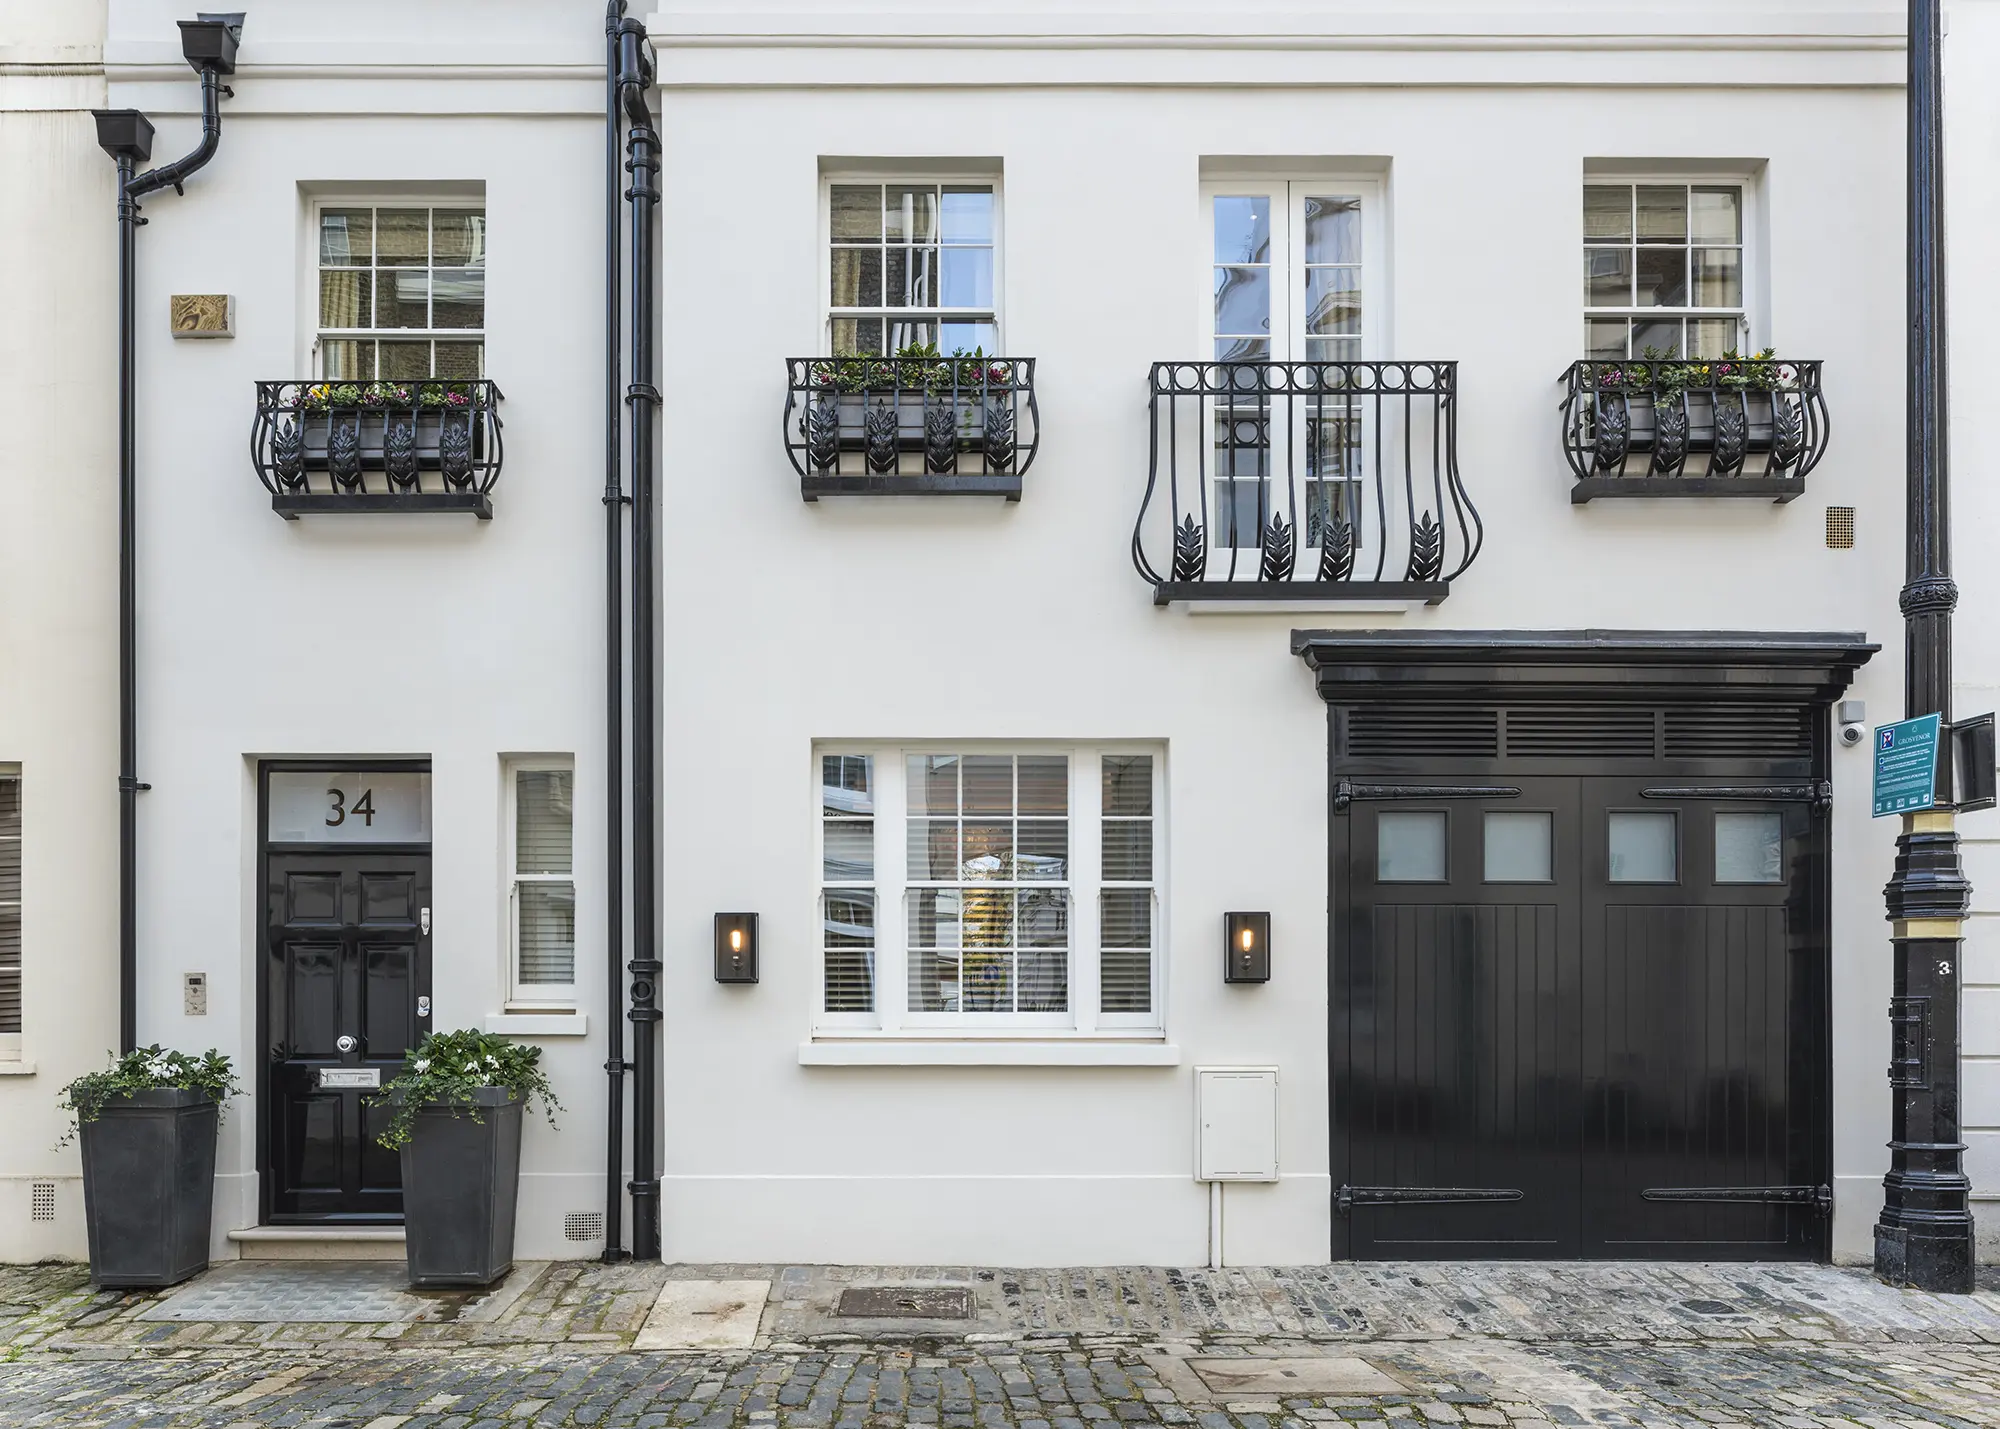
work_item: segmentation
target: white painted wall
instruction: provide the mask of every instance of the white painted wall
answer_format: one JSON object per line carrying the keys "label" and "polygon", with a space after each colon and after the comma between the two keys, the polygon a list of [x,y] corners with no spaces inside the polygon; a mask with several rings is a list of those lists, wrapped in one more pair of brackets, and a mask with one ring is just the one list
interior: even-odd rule
{"label": "white painted wall", "polygon": [[[17,1054],[0,1061],[0,1262],[85,1254],[78,1152],[54,1146],[66,1125],[54,1106],[59,1087],[98,1065],[117,1041],[116,448],[115,251],[112,166],[98,148],[89,109],[102,103],[103,7],[0,0],[0,215],[0,304],[9,328],[0,346],[0,762],[19,765],[24,781],[24,1022]],[[33,1187],[55,1187],[54,1220],[33,1219]]]}
{"label": "white painted wall", "polygon": [[[923,43],[876,43],[882,12],[799,16],[675,5],[653,18],[664,75],[663,265],[664,1225],[669,1259],[1191,1263],[1207,1258],[1208,1198],[1190,1175],[1194,1065],[1278,1065],[1281,1181],[1227,1188],[1227,1250],[1240,1263],[1322,1260],[1328,1244],[1325,711],[1286,642],[1294,624],[1380,625],[1382,617],[1201,619],[1155,609],[1125,550],[1145,474],[1147,364],[1201,353],[1197,314],[1209,256],[1195,196],[1204,156],[1386,161],[1393,250],[1392,353],[1462,363],[1461,467],[1489,530],[1481,562],[1408,627],[1862,629],[1886,646],[1852,692],[1881,717],[1899,700],[1902,356],[1901,8],[1883,0],[1839,13],[1774,0],[1703,11],[1553,3],[1480,21],[1483,39],[1442,2],[1374,11],[1326,0],[1247,18],[1183,4],[1118,4],[1116,18],[1016,2],[1008,20],[907,0],[891,29]],[[560,1214],[601,1206],[600,284],[601,30],[596,6],[455,1],[410,10],[374,3],[252,12],[218,159],[184,198],[156,197],[141,242],[141,463],[148,500],[143,585],[142,1037],[252,1054],[256,756],[429,754],[435,762],[437,1026],[483,1020],[500,998],[499,755],[526,750],[576,753],[581,966],[591,1035],[546,1044],[569,1113],[559,1136],[530,1131],[521,1254],[591,1253],[560,1241]],[[1172,1067],[810,1067],[816,740],[1157,740],[1168,748],[1168,1038]],[[1573,509],[1554,431],[1559,375],[1577,355],[1579,187],[1588,159],[1754,160],[1768,201],[1770,342],[1825,363],[1833,449],[1794,505],[1614,502]],[[1003,171],[1006,348],[1037,359],[1045,442],[1021,503],[801,501],[777,440],[785,358],[820,351],[818,172],[826,157],[998,157]],[[278,520],[245,458],[254,378],[303,375],[308,241],[303,198],[316,184],[483,181],[491,222],[488,369],[506,390],[507,460],[490,525],[444,517]],[[1865,1257],[1885,1163],[1888,960],[1880,900],[1892,831],[1867,819],[1865,753],[1841,752],[1834,831],[1837,1249]],[[114,100],[153,112],[169,154],[188,136],[194,95],[165,0],[118,0],[109,50]],[[1277,968],[1270,986],[1224,988],[1214,942],[1223,910],[1270,908]],[[763,982],[727,989],[710,980],[709,919],[718,908],[762,912]],[[233,291],[241,334],[231,343],[171,343],[165,293]],[[226,1135],[222,1227],[247,1223],[255,1204],[248,1106]],[[1827,504],[1859,509],[1857,549],[1823,548]],[[211,974],[206,1025],[180,1017],[179,975]]]}

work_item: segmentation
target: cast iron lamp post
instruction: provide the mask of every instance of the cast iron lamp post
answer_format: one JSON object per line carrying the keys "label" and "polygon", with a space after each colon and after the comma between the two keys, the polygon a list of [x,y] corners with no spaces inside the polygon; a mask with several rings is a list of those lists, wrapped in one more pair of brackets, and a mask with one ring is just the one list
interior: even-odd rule
{"label": "cast iron lamp post", "polygon": [[[1973,1290],[1973,1232],[1959,1111],[1961,931],[1971,901],[1954,826],[1950,759],[1940,758],[1938,807],[1904,816],[1893,876],[1885,890],[1894,950],[1890,1077],[1893,1095],[1891,1168],[1884,1180],[1885,1202],[1875,1228],[1875,1270],[1881,1280],[1909,1288],[1959,1293]],[[1959,593],[1950,575],[1940,42],[1940,0],[1910,0],[1908,48],[1908,295],[1907,556],[1900,606],[1905,619],[1905,718],[1935,713],[1948,729],[1951,710],[1951,618]]]}

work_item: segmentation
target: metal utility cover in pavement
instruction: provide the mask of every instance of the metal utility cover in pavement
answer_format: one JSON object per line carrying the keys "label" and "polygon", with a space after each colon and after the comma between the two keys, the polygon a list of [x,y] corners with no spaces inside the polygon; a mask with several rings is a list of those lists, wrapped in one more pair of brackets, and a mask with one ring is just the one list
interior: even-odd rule
{"label": "metal utility cover in pavement", "polygon": [[1380,1395],[1407,1393],[1404,1386],[1362,1359],[1351,1357],[1244,1358],[1194,1359],[1187,1362],[1212,1392],[1228,1394],[1326,1395],[1335,1394]]}
{"label": "metal utility cover in pavement", "polygon": [[971,1319],[973,1311],[972,1289],[964,1286],[880,1286],[846,1288],[840,1293],[836,1316],[855,1318],[945,1319]]}

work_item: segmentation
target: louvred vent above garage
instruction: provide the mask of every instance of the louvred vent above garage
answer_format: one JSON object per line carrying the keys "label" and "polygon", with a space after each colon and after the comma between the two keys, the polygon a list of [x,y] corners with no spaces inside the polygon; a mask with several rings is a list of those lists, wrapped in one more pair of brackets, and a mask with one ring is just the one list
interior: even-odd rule
{"label": "louvred vent above garage", "polygon": [[1682,703],[1659,705],[1607,704],[1547,704],[1499,708],[1439,701],[1425,704],[1366,704],[1347,710],[1345,751],[1348,758],[1578,758],[1795,760],[1812,754],[1812,711],[1793,705]]}

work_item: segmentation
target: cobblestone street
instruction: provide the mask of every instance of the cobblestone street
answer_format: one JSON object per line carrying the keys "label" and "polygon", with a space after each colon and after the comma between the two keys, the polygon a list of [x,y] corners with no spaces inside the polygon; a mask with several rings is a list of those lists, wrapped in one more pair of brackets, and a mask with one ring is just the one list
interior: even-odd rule
{"label": "cobblestone street", "polygon": [[[1594,1424],[1672,1426],[2000,1426],[2000,1278],[1987,1271],[1979,1295],[1951,1299],[1890,1291],[1859,1271],[1820,1267],[1427,1265],[1334,1266],[1262,1271],[1072,1270],[524,1265],[491,1294],[411,1294],[398,1287],[400,1266],[272,1262],[229,1265],[163,1295],[90,1291],[79,1267],[0,1268],[0,1423],[9,1426],[336,1426],[340,1429],[471,1429],[475,1426],[760,1426],[1080,1429],[1130,1423],[1259,1429],[1388,1419],[1419,1425]],[[744,1281],[770,1288],[745,1308],[743,1348],[695,1351],[635,1349],[642,1332],[665,1335],[656,1302]],[[858,1319],[838,1314],[843,1290],[876,1286],[970,1292],[970,1319]]]}

